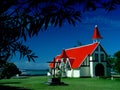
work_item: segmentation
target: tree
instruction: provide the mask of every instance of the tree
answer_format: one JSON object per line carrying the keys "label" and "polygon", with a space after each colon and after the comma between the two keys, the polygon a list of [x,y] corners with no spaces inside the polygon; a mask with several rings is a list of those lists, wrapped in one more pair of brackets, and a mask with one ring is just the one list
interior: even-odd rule
{"label": "tree", "polygon": [[[75,20],[79,20],[80,14],[78,11],[70,10],[72,11],[67,10],[70,8],[66,8],[60,7],[59,9],[59,7],[55,5],[54,6],[55,2],[53,4],[52,0],[51,1],[47,0],[43,1],[42,0],[38,1],[38,0],[33,1],[33,0],[16,1],[16,3],[11,3],[14,1],[10,1],[10,3],[8,0],[4,1],[2,0],[1,3],[2,5],[5,4],[4,8],[1,7],[0,20],[0,29],[1,27],[0,34],[0,55],[0,60],[2,60],[7,61],[9,57],[15,55],[16,51],[20,52],[20,57],[22,57],[27,56],[28,60],[28,61],[33,60],[37,57],[28,47],[22,44],[22,42],[27,40],[27,37],[31,37],[35,35],[37,35],[40,30],[46,30],[48,27],[49,23],[50,23],[56,27],[57,25],[62,26],[64,19],[68,19],[69,21],[69,23],[75,24]],[[45,3],[47,6],[43,7],[45,6],[41,5]]]}
{"label": "tree", "polygon": [[119,51],[115,53],[114,56],[115,57],[114,66],[115,72],[116,70],[119,74],[120,72],[120,51]]}
{"label": "tree", "polygon": [[114,69],[112,70],[118,73],[120,73],[120,51],[117,51],[116,54],[115,52],[113,56],[108,56],[109,63],[111,64],[111,68]]}
{"label": "tree", "polygon": [[[38,57],[26,46],[22,43],[28,39],[26,38],[30,38],[37,34],[41,31],[47,30],[48,26],[50,25],[55,27],[59,26],[60,28],[66,20],[69,24],[71,24],[75,26],[76,22],[77,21],[81,21],[81,12],[84,11],[95,10],[98,8],[103,8],[108,11],[114,10],[116,7],[116,5],[120,5],[120,1],[118,0],[106,0],[108,1],[102,0],[0,0],[0,43],[0,60],[2,60],[7,61],[11,56],[15,55],[16,52],[20,52],[20,57],[24,57],[25,56],[27,57],[29,61],[33,60]],[[83,6],[82,9],[77,10],[76,7],[77,4],[81,9],[81,5]]]}
{"label": "tree", "polygon": [[8,63],[4,63],[4,66],[3,64],[1,65],[0,66],[2,66],[0,69],[0,79],[1,79],[8,78],[6,79],[12,78],[10,77],[17,75],[15,74],[19,74],[20,76],[21,72],[20,70],[19,72],[19,70],[15,64],[14,63],[10,63],[6,62]]}
{"label": "tree", "polygon": [[82,41],[81,43],[78,39],[77,42],[77,44],[73,46],[76,47],[84,45],[82,43]]}

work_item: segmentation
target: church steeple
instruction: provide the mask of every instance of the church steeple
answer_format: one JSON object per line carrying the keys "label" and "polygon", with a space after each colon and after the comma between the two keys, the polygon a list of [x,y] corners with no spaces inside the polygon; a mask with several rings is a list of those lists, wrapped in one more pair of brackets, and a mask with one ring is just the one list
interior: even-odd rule
{"label": "church steeple", "polygon": [[99,32],[98,30],[98,26],[96,25],[95,24],[94,32],[92,38],[93,42],[101,42],[99,41],[103,38],[102,37]]}

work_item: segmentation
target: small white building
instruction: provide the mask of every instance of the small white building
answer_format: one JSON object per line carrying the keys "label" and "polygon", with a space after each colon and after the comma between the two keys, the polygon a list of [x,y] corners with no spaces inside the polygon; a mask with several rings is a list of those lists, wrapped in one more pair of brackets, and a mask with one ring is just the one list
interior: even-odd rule
{"label": "small white building", "polygon": [[75,47],[63,50],[61,54],[55,57],[55,58],[49,65],[49,66],[51,70],[53,75],[53,72],[57,72],[58,68],[62,71],[61,72],[62,77],[93,77],[102,76],[109,77],[110,75],[110,65],[107,60],[107,54],[104,49],[100,43],[100,39],[102,39],[102,38],[98,30],[98,28],[99,27],[95,26],[94,33],[92,37],[93,41],[93,43],[77,47]]}

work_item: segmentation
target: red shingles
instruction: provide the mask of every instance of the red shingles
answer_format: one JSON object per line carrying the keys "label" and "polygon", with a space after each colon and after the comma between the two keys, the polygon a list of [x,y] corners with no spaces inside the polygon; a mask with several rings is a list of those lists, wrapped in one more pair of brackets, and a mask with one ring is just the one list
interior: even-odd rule
{"label": "red shingles", "polygon": [[97,24],[94,29],[94,33],[93,34],[92,39],[102,39],[102,37],[99,32],[98,29]]}
{"label": "red shingles", "polygon": [[[86,57],[92,54],[98,45],[100,43],[95,42],[97,43],[94,43],[82,46],[68,49],[62,51],[62,53],[58,56],[56,56],[55,61],[58,62],[59,61],[60,63],[61,58],[69,58],[71,68],[76,68],[80,67],[81,63],[82,64]],[[54,63],[51,63],[49,64],[50,68],[54,68]]]}

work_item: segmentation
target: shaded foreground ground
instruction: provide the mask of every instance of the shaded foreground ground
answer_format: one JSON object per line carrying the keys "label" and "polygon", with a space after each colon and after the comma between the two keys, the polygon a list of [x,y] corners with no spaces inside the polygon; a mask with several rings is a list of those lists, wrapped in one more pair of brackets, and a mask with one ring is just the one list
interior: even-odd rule
{"label": "shaded foreground ground", "polygon": [[49,77],[43,76],[34,76],[32,77],[28,77],[18,78],[8,79],[0,80],[0,90],[76,90],[74,89],[79,90],[119,90],[120,88],[120,79],[116,79],[112,80],[111,79],[95,78],[63,78],[62,81],[63,82],[67,84],[68,85],[58,86],[51,86],[44,84],[48,81]]}

